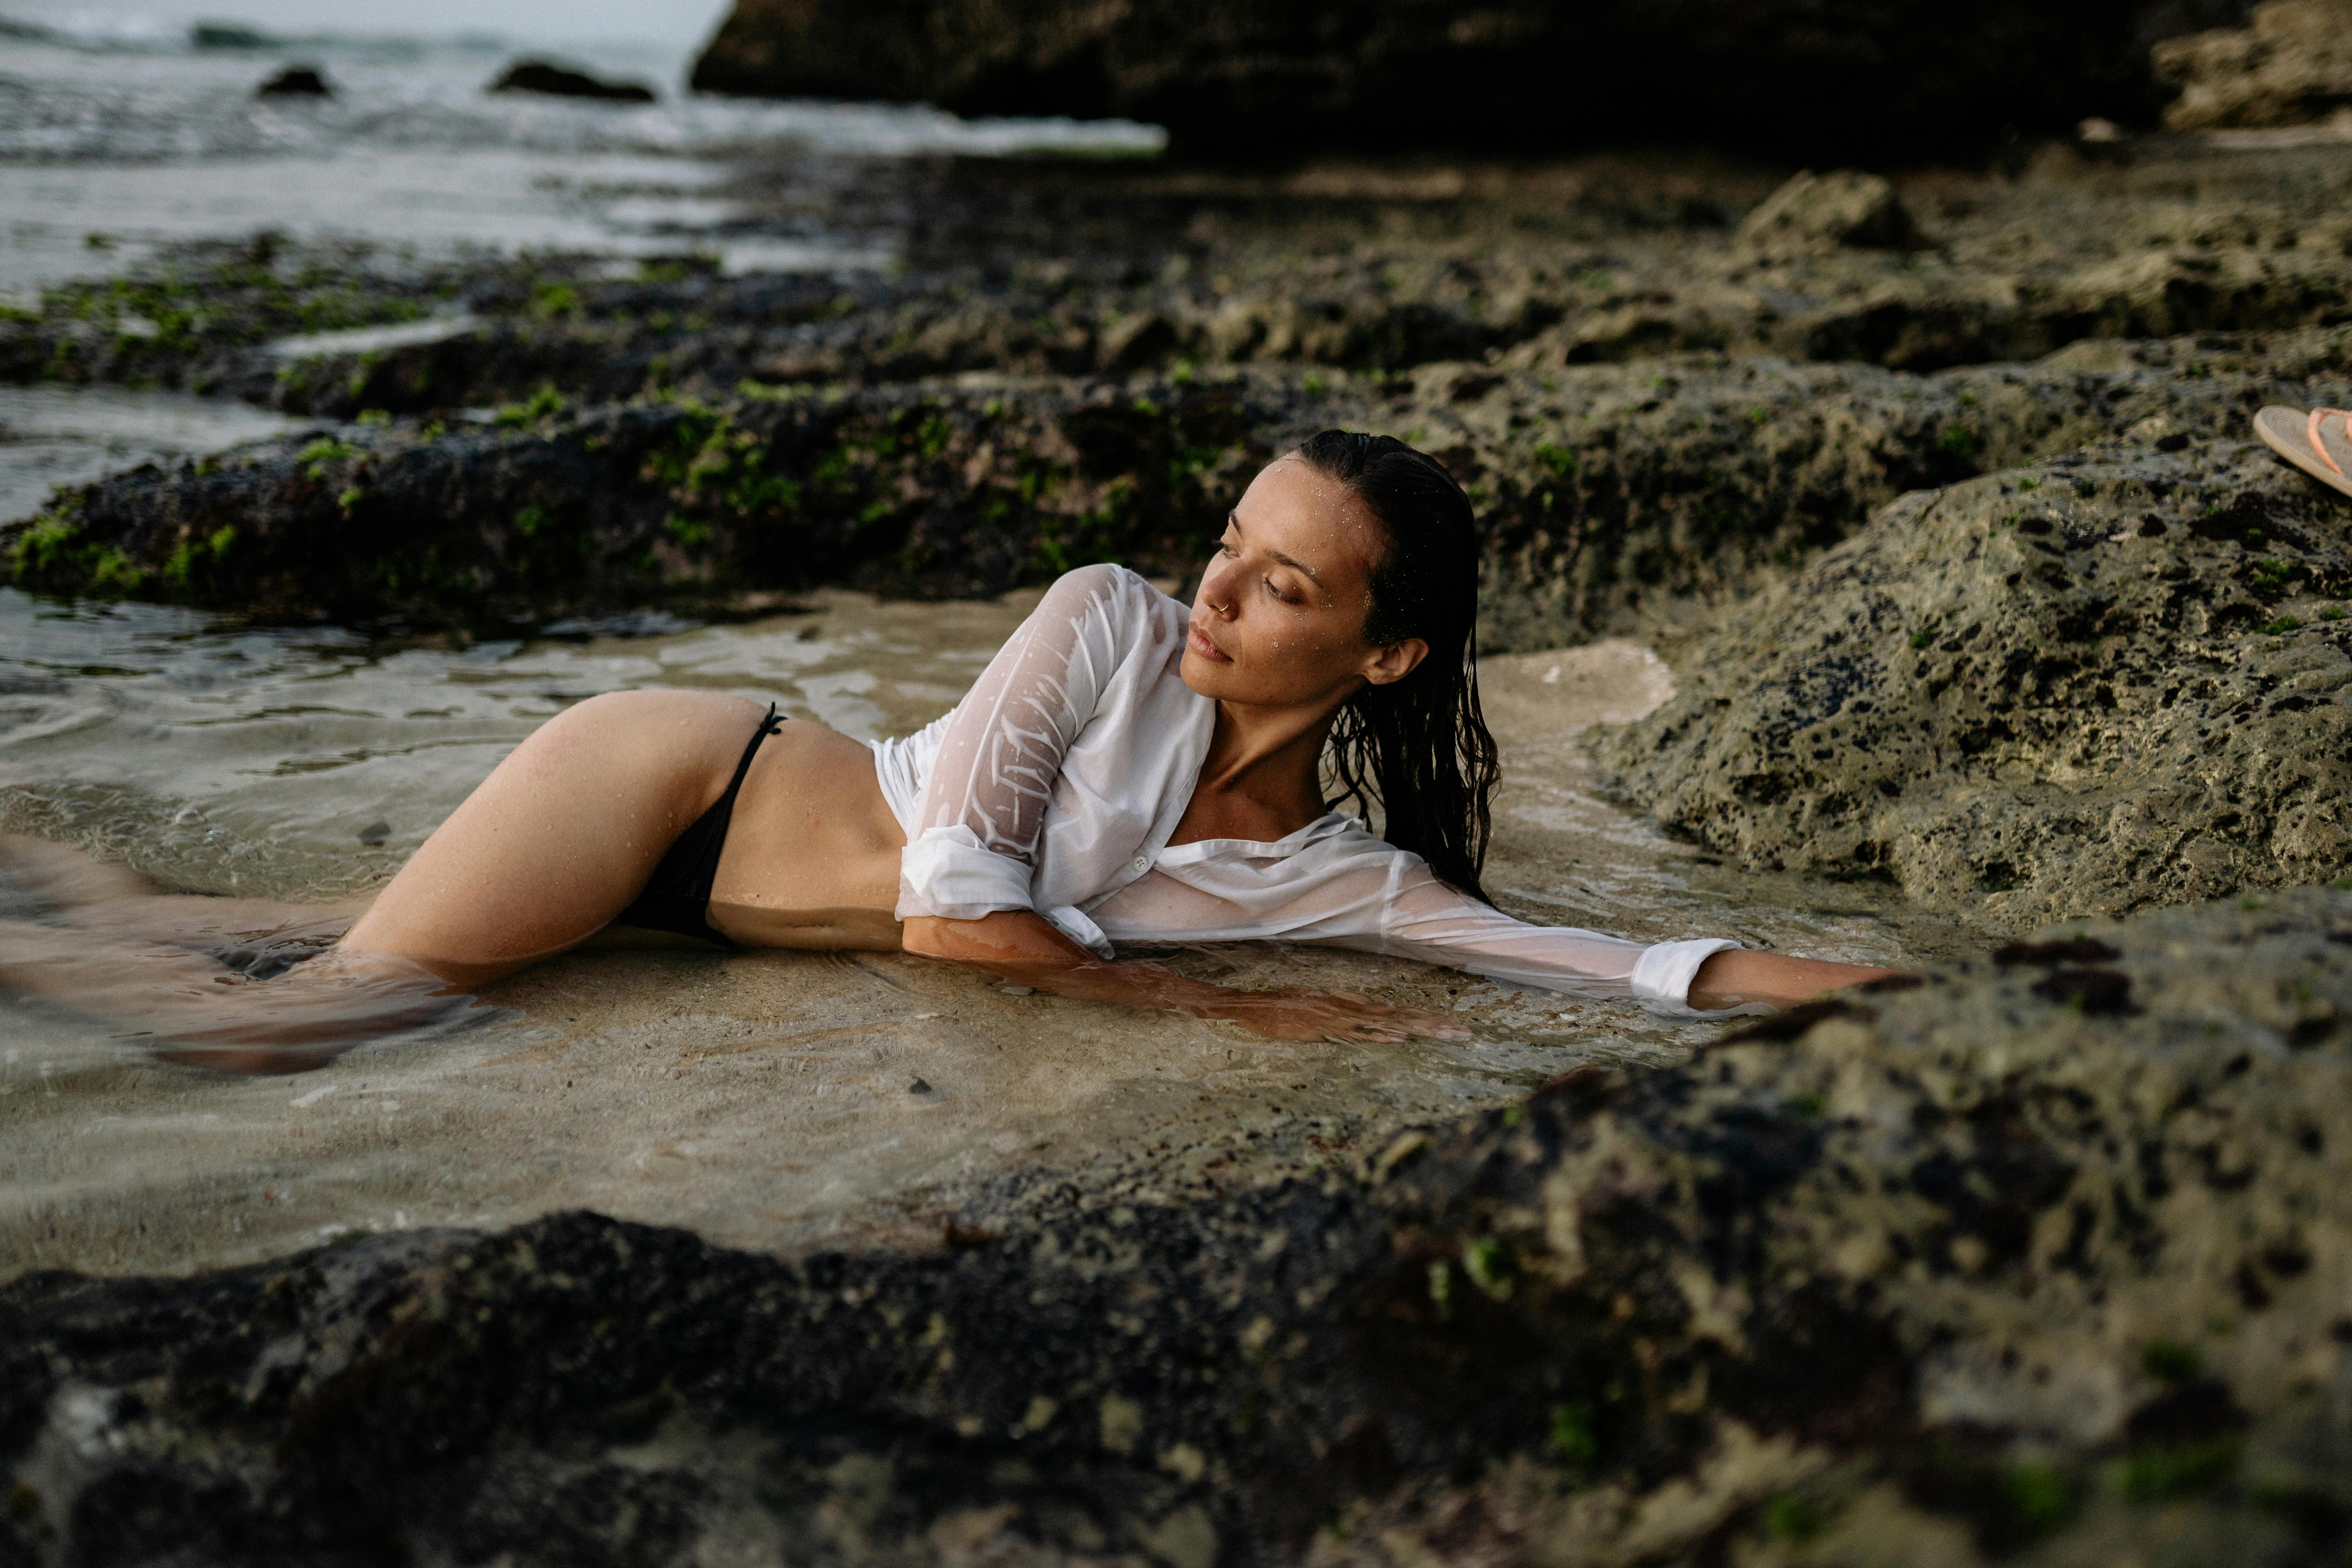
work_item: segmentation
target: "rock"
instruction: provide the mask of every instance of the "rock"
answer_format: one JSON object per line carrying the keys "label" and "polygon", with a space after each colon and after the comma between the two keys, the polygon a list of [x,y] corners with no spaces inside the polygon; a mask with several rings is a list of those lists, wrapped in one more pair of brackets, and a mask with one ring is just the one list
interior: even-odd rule
{"label": "rock", "polygon": [[2158,76],[2180,89],[2179,98],[2165,110],[2165,124],[2176,130],[2302,125],[2352,108],[2352,4],[2345,0],[2270,0],[2254,7],[2247,26],[2202,32],[2159,44],[2154,55]]}
{"label": "rock", "polygon": [[810,1563],[1148,1557],[1174,1565],[1451,1560],[1651,1563],[2305,1563],[2335,1561],[2352,1479],[2352,891],[2313,890],[2065,929],[1982,960],[1735,1030],[1678,1067],[1587,1066],[1504,1110],[1402,1133],[1362,1166],[1183,1204],[1050,1184],[978,1202],[934,1248],[762,1257],[576,1212],[491,1235],[445,1229],[362,1237],[248,1268],[162,1279],[31,1274],[0,1286],[0,1550],[9,1560],[681,1562],[728,1552]]}
{"label": "rock", "polygon": [[289,66],[257,86],[254,92],[257,98],[285,97],[332,97],[333,90],[317,68],[305,66]]}
{"label": "rock", "polygon": [[1836,248],[1905,250],[1923,247],[1919,230],[1892,185],[1885,178],[1848,169],[1823,174],[1803,172],[1791,178],[1747,217],[1738,233],[1740,245],[1755,254],[1769,256]]}
{"label": "rock", "polygon": [[[2048,458],[2130,427],[2180,446],[2239,433],[2248,405],[2315,400],[2342,353],[2333,333],[2154,346],[2099,364],[1975,367],[1921,377],[1872,368],[1708,357],[1538,374],[1463,364],[1424,366],[1409,379],[1259,369],[1104,379],[973,376],[871,387],[748,384],[724,398],[666,392],[638,403],[575,408],[544,386],[481,426],[412,420],[292,438],[181,471],[131,470],[62,498],[39,520],[0,532],[0,578],[38,591],[167,598],[268,616],[547,620],[667,599],[687,609],[718,593],[851,581],[899,593],[992,593],[1130,550],[1180,575],[1207,550],[1210,523],[1258,461],[1328,425],[1392,431],[1444,457],[1482,509],[1490,569],[1480,636],[1494,651],[1635,634],[1677,647],[1743,596],[1849,534],[1895,495]],[[320,383],[387,399],[413,376],[443,392],[467,383],[448,365],[467,339],[361,364],[316,366]],[[593,338],[582,337],[580,382],[594,385]]]}
{"label": "rock", "polygon": [[135,594],[199,604],[241,604],[264,616],[466,625],[543,621],[647,602],[719,606],[747,590],[843,584],[922,596],[992,594],[1093,559],[1118,558],[1178,574],[1191,564],[1200,521],[1273,454],[1259,433],[1283,425],[1255,383],[895,387],[861,392],[785,386],[717,406],[681,397],[572,411],[551,388],[467,427],[363,425],[266,444],[166,474],[152,466],[101,481],[0,535],[0,573],[24,588]]}
{"label": "rock", "polygon": [[520,92],[624,103],[650,103],[657,100],[653,89],[637,82],[609,81],[541,60],[527,59],[513,63],[487,90],[493,92]]}
{"label": "rock", "polygon": [[1677,662],[1683,683],[1670,703],[1607,742],[1613,787],[1679,832],[1758,865],[1895,880],[1918,902],[2006,922],[2127,910],[2345,875],[2352,859],[2352,507],[2252,446],[2236,442],[2169,452],[2126,440],[1902,500],[1786,584],[1727,616]]}
{"label": "rock", "polygon": [[2177,18],[2216,9],[2115,0],[2053,5],[1995,0],[1960,14],[1915,0],[1878,0],[1845,6],[1832,26],[1800,0],[1723,0],[1664,9],[1627,1],[1574,6],[1507,0],[1465,11],[1395,0],[1353,5],[1321,0],[1188,5],[1155,0],[1104,7],[1066,0],[916,0],[887,7],[839,0],[740,0],[694,68],[692,87],[702,91],[929,102],[962,113],[1121,115],[1165,125],[1184,148],[1255,156],[1310,147],[1501,146],[1518,153],[1615,141],[1672,102],[1676,136],[1754,151],[1851,158],[1860,146],[1884,163],[1990,148],[2017,131],[2061,132],[2089,111],[2136,116],[2156,108],[2146,45]]}

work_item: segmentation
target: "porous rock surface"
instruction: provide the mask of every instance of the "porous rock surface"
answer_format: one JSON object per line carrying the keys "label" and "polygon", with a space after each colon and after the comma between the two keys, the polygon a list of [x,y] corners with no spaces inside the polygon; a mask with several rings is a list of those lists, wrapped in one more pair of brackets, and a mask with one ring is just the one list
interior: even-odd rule
{"label": "porous rock surface", "polygon": [[2254,7],[2246,26],[2206,31],[2158,43],[2153,58],[2159,76],[2180,89],[2179,97],[2166,110],[2165,123],[2177,130],[2302,125],[2352,110],[2352,5],[2344,0],[2270,0]]}
{"label": "porous rock surface", "polygon": [[[577,257],[420,262],[391,251],[271,239],[175,247],[124,279],[57,286],[31,311],[0,308],[0,380],[175,385],[325,417],[443,411],[524,400],[550,383],[582,403],[673,392],[717,399],[742,383],[877,384],[970,373],[1062,376],[1162,373],[1224,365],[1303,365],[1393,374],[1433,363],[1473,361],[1543,371],[1702,351],[1916,370],[2035,359],[2078,342],[2341,327],[2352,310],[2352,153],[2323,146],[2251,155],[2136,143],[2095,163],[2054,150],[2016,177],[1915,175],[1881,196],[1875,175],[1801,178],[1776,195],[1769,176],[1707,162],[1592,157],[1525,170],[1475,164],[1402,174],[1341,163],[1247,175],[1146,168],[909,164],[885,176],[812,171],[816,210],[778,212],[766,186],[734,193],[776,222],[860,233],[898,223],[913,266],[906,276],[720,275],[712,258],[656,258],[625,279]],[[431,324],[445,320],[431,342],[277,343],[331,329]],[[1892,211],[1911,213],[1917,234],[1892,249]]]}
{"label": "porous rock surface", "polygon": [[2352,1509],[2352,892],[2313,889],[2065,929],[1926,978],[1736,1030],[1681,1067],[1580,1068],[1510,1109],[1398,1136],[1360,1166],[1191,1201],[1070,1189],[981,1198],[935,1250],[757,1257],[577,1213],[494,1234],[407,1232],[184,1280],[28,1275],[0,1287],[0,1559],[12,1563],[301,1561],[1162,1563],[1979,1563],[2302,1564],[2341,1561]]}
{"label": "porous rock surface", "polygon": [[1903,250],[1924,247],[1916,224],[1890,183],[1879,175],[1842,169],[1823,175],[1803,171],[1767,198],[1741,224],[1738,237],[1742,247],[1762,256],[1783,250],[1800,252],[1839,247]]}
{"label": "porous rock surface", "polygon": [[1893,877],[1917,901],[2014,921],[2191,900],[2235,889],[2312,882],[2352,868],[2352,506],[2247,443],[2147,447],[2121,441],[1901,500],[1785,584],[1729,613],[1680,660],[1681,687],[1668,705],[1604,743],[1614,788],[1695,838],[1758,863],[1821,874]]}
{"label": "porous rock surface", "polygon": [[174,470],[133,469],[63,496],[41,517],[0,533],[0,579],[44,591],[155,597],[256,613],[450,622],[562,616],[842,582],[903,594],[990,594],[1097,559],[1122,559],[1179,575],[1203,558],[1224,505],[1271,455],[1328,425],[1393,432],[1439,455],[1469,488],[1487,531],[1484,636],[1490,648],[1551,647],[1629,632],[1675,641],[1711,621],[1717,606],[1782,576],[1899,494],[2052,457],[2123,428],[2176,447],[2235,434],[2263,403],[2325,401],[2345,362],[2344,331],[2106,347],[2032,365],[1974,366],[1935,374],[1706,355],[1541,372],[1442,361],[1391,376],[1241,368],[1187,375],[1041,378],[968,375],[878,386],[752,385],[714,402],[669,395],[579,409],[551,392],[467,422],[409,419],[319,430]]}
{"label": "porous rock surface", "polygon": [[1181,146],[1252,154],[1315,145],[1394,148],[1500,143],[1521,153],[1623,139],[1633,125],[1654,137],[1775,149],[1869,146],[1887,160],[1989,147],[2011,131],[2058,129],[2088,111],[2128,115],[2157,100],[2145,54],[2154,37],[2242,15],[2229,0],[2152,5],[2144,0],[2079,0],[2063,6],[1988,0],[1962,10],[1910,0],[1861,0],[1827,20],[1801,0],[1715,0],[1664,7],[1621,0],[1572,6],[1501,0],[1467,10],[1395,0],[1209,0],[1179,5],[1168,0],[906,0],[887,6],[836,0],[740,0],[693,68],[697,90],[929,102],[966,113],[1122,115],[1166,125]]}

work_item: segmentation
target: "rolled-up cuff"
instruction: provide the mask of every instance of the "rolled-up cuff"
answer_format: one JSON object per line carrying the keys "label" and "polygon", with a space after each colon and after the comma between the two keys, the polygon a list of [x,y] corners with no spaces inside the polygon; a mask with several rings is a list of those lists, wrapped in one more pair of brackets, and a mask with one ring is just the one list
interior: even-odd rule
{"label": "rolled-up cuff", "polygon": [[1087,949],[1099,958],[1108,961],[1116,958],[1116,950],[1098,926],[1081,910],[1069,906],[1060,906],[1043,911],[1045,919],[1079,945]]}
{"label": "rolled-up cuff", "polygon": [[1647,947],[1636,963],[1631,981],[1633,998],[1646,1010],[1665,1016],[1693,1018],[1726,1017],[1749,1010],[1743,1008],[1722,1012],[1698,1012],[1688,1005],[1688,991],[1699,969],[1714,953],[1741,945],[1728,939],[1699,939],[1659,943]]}
{"label": "rolled-up cuff", "polygon": [[895,913],[901,920],[918,917],[976,920],[999,910],[1032,909],[1032,868],[1021,861],[984,849],[971,828],[960,825],[929,828],[908,845],[902,853],[899,896]]}

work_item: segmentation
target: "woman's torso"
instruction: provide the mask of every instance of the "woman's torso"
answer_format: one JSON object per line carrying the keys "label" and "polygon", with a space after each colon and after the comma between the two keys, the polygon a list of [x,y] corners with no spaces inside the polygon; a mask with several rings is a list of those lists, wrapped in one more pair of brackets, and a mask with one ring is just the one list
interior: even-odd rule
{"label": "woman's torso", "polygon": [[714,881],[707,919],[722,935],[748,946],[807,949],[897,951],[902,943],[895,913],[900,855],[907,840],[876,778],[873,754],[866,745],[813,721],[793,721],[759,748],[738,798]]}

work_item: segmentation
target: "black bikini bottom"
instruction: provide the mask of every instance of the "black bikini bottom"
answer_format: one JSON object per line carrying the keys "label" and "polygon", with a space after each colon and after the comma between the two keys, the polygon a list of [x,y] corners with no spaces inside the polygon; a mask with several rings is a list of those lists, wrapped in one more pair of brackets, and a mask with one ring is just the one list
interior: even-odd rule
{"label": "black bikini bottom", "polygon": [[638,898],[617,916],[614,923],[689,936],[730,948],[733,944],[708,923],[707,911],[715,882],[715,876],[739,793],[756,752],[766,737],[780,731],[782,721],[773,704],[745,748],[731,781],[721,796],[675,841],[656,866]]}

